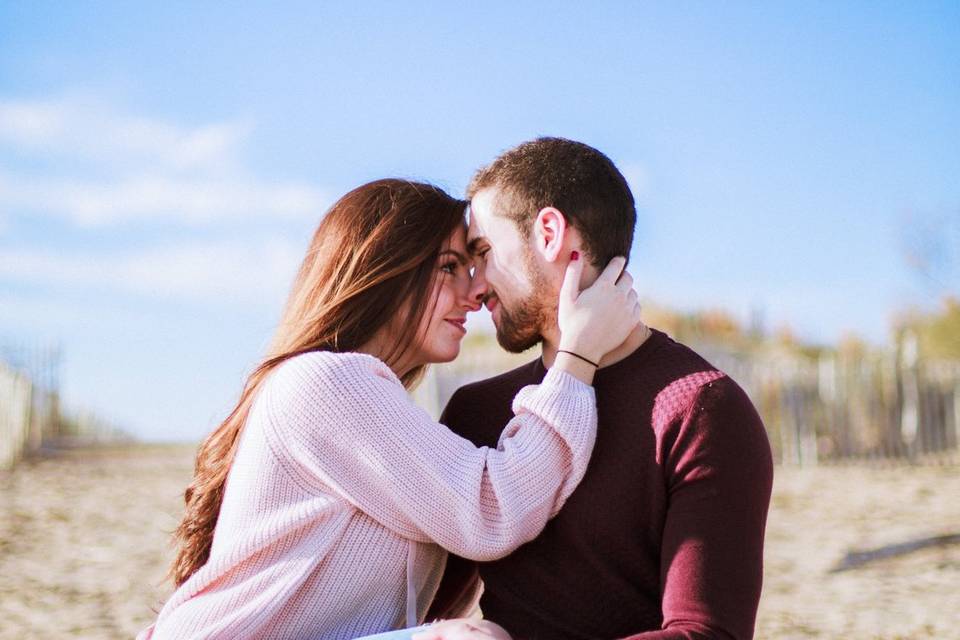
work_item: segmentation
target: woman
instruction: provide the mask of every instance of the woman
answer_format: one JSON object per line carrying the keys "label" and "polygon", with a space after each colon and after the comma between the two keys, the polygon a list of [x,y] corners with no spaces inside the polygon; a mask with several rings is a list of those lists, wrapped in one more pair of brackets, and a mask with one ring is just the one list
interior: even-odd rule
{"label": "woman", "polygon": [[195,477],[185,493],[186,513],[175,535],[179,547],[170,573],[177,587],[152,626],[138,638],[352,638],[421,623],[442,571],[448,549],[475,560],[501,557],[538,534],[583,477],[595,437],[596,413],[591,364],[623,340],[640,318],[629,275],[616,282],[624,261],[618,258],[595,285],[578,295],[579,260],[569,270],[558,312],[565,350],[541,384],[521,390],[515,401],[516,417],[507,425],[497,449],[477,448],[430,419],[406,394],[429,363],[450,361],[458,354],[467,312],[479,309],[481,296],[471,293],[470,265],[465,246],[464,204],[432,186],[398,180],[381,180],[356,188],[334,204],[319,225],[298,274],[267,357],[248,379],[236,408],[199,448]]}

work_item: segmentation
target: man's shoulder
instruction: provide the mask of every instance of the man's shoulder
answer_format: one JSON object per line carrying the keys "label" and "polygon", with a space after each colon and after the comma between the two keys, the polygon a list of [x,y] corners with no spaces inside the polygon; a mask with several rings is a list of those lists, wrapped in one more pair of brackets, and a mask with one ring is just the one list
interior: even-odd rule
{"label": "man's shoulder", "polygon": [[[665,354],[673,365],[656,395],[651,418],[655,429],[662,434],[673,432],[673,438],[678,437],[680,431],[688,430],[690,438],[688,445],[720,439],[728,443],[740,442],[745,438],[751,440],[752,445],[761,449],[768,446],[763,422],[747,393],[726,369],[723,354],[718,351],[711,353],[710,348],[695,351],[690,347],[672,341],[671,349]],[[711,363],[719,359],[720,368]]]}
{"label": "man's shoulder", "polygon": [[694,404],[708,397],[721,401],[732,398],[749,401],[745,392],[731,375],[726,366],[730,364],[730,356],[719,350],[706,347],[698,349],[671,340],[671,346],[661,355],[672,364],[671,381],[662,391],[663,400],[670,397],[681,398],[687,403]]}
{"label": "man's shoulder", "polygon": [[689,373],[707,370],[714,370],[715,368],[708,360],[709,354],[702,354],[690,346],[676,340],[663,331],[652,329],[651,337],[637,352],[642,352],[643,359],[649,366],[670,368],[681,372],[685,371]]}
{"label": "man's shoulder", "polygon": [[681,418],[697,406],[702,406],[707,399],[721,403],[732,401],[739,403],[749,400],[743,390],[726,370],[722,352],[708,348],[696,349],[674,340],[661,331],[655,331],[650,349],[631,372],[638,378],[650,384],[648,388],[655,398],[653,416],[653,424],[661,424]]}
{"label": "man's shoulder", "polygon": [[601,384],[608,381],[617,388],[603,388],[606,393],[625,393],[634,394],[642,392],[659,396],[663,393],[674,396],[677,391],[689,391],[724,374],[705,357],[685,344],[678,342],[662,331],[651,329],[651,335],[638,349],[621,361],[600,370]]}

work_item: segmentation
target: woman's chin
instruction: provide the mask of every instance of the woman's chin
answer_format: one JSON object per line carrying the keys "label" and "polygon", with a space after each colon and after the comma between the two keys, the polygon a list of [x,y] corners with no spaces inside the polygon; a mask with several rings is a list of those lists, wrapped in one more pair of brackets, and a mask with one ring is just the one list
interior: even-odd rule
{"label": "woman's chin", "polygon": [[451,345],[451,346],[438,351],[431,355],[430,362],[437,364],[450,362],[456,359],[460,352],[460,346],[459,342],[455,345]]}

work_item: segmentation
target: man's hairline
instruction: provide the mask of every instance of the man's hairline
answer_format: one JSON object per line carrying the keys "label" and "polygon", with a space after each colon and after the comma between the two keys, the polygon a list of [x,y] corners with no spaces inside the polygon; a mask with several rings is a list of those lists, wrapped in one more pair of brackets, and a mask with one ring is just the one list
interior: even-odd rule
{"label": "man's hairline", "polygon": [[[492,200],[496,206],[491,214],[499,218],[509,220],[524,239],[528,237],[532,229],[537,216],[536,214],[529,219],[521,220],[515,217],[503,214],[498,211],[500,202],[505,198],[512,198],[516,195],[511,193],[512,187],[499,182],[491,182],[475,188],[468,190],[467,196],[469,197],[467,209],[467,213],[472,219],[472,205],[475,198],[482,193],[489,191],[493,191]],[[562,215],[568,227],[573,226],[570,217],[554,205],[544,205],[538,209],[537,214],[543,209],[550,208],[554,209]]]}
{"label": "man's hairline", "polygon": [[[476,255],[476,245],[482,242],[490,244],[490,240],[486,236],[481,234],[470,238],[470,230],[471,226],[469,223],[473,218],[473,200],[482,193],[488,191],[493,191],[493,201],[495,204],[500,201],[502,188],[497,182],[478,187],[467,194],[469,198],[467,208],[468,223],[467,234],[467,251],[472,256]],[[497,217],[509,220],[516,226],[522,235],[522,230],[514,219],[501,214],[494,209],[491,214]]]}

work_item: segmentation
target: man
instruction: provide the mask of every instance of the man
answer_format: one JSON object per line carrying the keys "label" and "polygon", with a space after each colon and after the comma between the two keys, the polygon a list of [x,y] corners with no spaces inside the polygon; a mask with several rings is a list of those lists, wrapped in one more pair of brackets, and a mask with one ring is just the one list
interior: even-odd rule
{"label": "man", "polygon": [[[452,556],[431,616],[442,616],[455,610],[471,593],[469,578],[476,567],[485,587],[479,604],[485,616],[521,639],[612,639],[752,638],[761,587],[764,531],[772,484],[772,457],[764,428],[752,404],[735,382],[693,352],[657,330],[640,325],[621,346],[602,359],[594,381],[600,422],[594,453],[586,477],[541,535],[502,560],[475,565]],[[559,339],[555,303],[567,262],[575,250],[587,261],[581,286],[588,286],[612,257],[629,254],[636,217],[632,195],[622,175],[605,155],[587,145],[559,138],[540,138],[509,150],[476,174],[468,190],[472,210],[467,242],[477,261],[474,286],[492,315],[500,345],[516,353],[541,343],[541,358],[500,376],[463,387],[452,396],[441,420],[477,445],[495,446],[518,388],[539,382],[555,358]]]}

